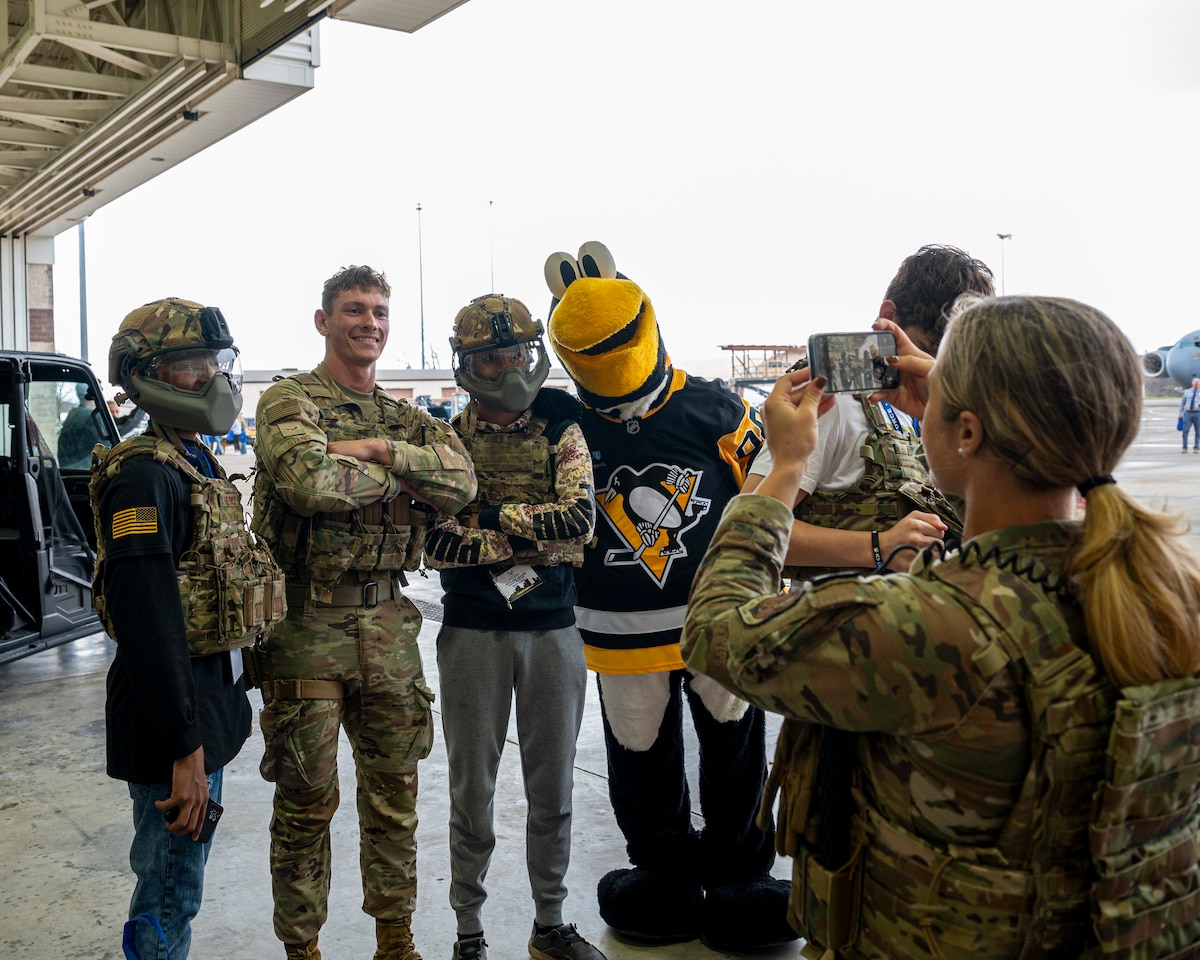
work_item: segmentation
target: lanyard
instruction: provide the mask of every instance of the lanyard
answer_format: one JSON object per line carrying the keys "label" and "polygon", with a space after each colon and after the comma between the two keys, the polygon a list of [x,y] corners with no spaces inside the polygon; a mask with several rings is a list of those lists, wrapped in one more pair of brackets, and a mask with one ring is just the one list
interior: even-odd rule
{"label": "lanyard", "polygon": [[[884,412],[897,432],[902,433],[910,432],[906,431],[892,405],[886,401],[880,401],[878,405]],[[916,435],[919,437],[919,430]],[[913,421],[914,425],[917,421]]]}

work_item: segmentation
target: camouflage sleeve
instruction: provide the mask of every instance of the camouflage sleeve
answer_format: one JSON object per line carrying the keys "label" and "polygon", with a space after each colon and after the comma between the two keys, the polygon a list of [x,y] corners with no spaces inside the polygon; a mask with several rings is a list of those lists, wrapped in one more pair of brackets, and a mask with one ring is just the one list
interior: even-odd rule
{"label": "camouflage sleeve", "polygon": [[327,438],[321,426],[318,407],[300,385],[285,379],[271,386],[261,397],[256,412],[257,424],[255,450],[257,465],[272,477],[278,495],[297,513],[305,517],[326,512],[345,512],[367,504],[392,499],[401,491],[400,482],[385,466],[327,453]]}
{"label": "camouflage sleeve", "polygon": [[447,518],[436,524],[427,537],[425,545],[425,564],[434,569],[443,569],[491,564],[509,559],[514,551],[507,535],[501,531],[466,528],[455,518]]}
{"label": "camouflage sleeve", "polygon": [[693,587],[681,645],[686,662],[760,707],[796,719],[858,731],[886,731],[903,737],[944,732],[958,725],[984,694],[987,683],[971,665],[971,655],[985,640],[970,614],[935,581],[900,574],[886,577],[843,577],[808,584],[800,591],[781,595],[778,587],[792,516],[776,499],[749,493],[731,501],[706,554]]}
{"label": "camouflage sleeve", "polygon": [[591,456],[579,424],[572,423],[560,437],[555,462],[555,484],[557,499],[552,503],[533,505],[524,503],[503,505],[500,512],[500,528],[506,533],[542,543],[587,543],[594,532],[596,512]]}
{"label": "camouflage sleeve", "polygon": [[411,406],[413,442],[388,440],[392,456],[391,474],[402,479],[417,493],[445,514],[455,514],[474,499],[477,491],[477,484],[473,466],[460,439],[449,425],[415,406]]}

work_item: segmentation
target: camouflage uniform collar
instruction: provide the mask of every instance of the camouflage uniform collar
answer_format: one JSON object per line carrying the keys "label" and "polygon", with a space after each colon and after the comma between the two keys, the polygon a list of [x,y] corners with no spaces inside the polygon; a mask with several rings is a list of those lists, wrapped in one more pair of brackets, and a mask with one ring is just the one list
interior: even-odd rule
{"label": "camouflage uniform collar", "polygon": [[333,396],[335,403],[353,403],[361,406],[364,400],[375,401],[381,389],[377,383],[370,393],[363,393],[353,390],[334,378],[327,367],[323,359],[312,371],[313,375],[319,379],[330,391]]}
{"label": "camouflage uniform collar", "polygon": [[510,424],[500,425],[479,419],[478,412],[478,402],[472,399],[459,415],[453,419],[462,436],[469,437],[479,433],[514,433],[527,431],[533,416],[532,410],[528,409]]}
{"label": "camouflage uniform collar", "polygon": [[530,410],[526,410],[514,421],[506,425],[501,425],[482,420],[476,419],[476,431],[482,433],[515,433],[527,430],[533,415]]}
{"label": "camouflage uniform collar", "polygon": [[[1007,570],[1055,595],[1070,596],[1075,592],[1064,570],[1066,557],[1078,544],[1082,536],[1082,521],[1056,521],[1006,527],[980,534],[946,556],[945,561],[956,561],[964,567],[981,566]],[[914,563],[911,572],[919,575],[927,567],[937,567],[936,558],[931,565],[927,558],[933,554],[922,553]]]}

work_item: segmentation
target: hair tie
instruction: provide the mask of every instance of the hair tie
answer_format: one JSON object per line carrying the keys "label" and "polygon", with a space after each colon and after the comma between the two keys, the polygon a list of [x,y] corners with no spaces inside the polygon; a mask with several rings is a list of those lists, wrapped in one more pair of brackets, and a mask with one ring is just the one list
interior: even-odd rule
{"label": "hair tie", "polygon": [[1081,496],[1086,498],[1089,492],[1095,487],[1110,484],[1115,484],[1117,480],[1110,474],[1100,476],[1092,477],[1080,483],[1077,488]]}

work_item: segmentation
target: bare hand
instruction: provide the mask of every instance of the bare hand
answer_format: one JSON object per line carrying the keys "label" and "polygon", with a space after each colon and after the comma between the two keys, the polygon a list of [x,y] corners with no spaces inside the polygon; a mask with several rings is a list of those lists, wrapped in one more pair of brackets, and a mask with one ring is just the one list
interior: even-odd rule
{"label": "bare hand", "polygon": [[209,796],[202,745],[191,754],[174,762],[172,772],[172,784],[171,795],[165,800],[155,802],[155,807],[165,812],[176,808],[177,813],[173,821],[166,824],[167,829],[172,833],[179,836],[190,834],[193,840],[198,840]]}
{"label": "bare hand", "polygon": [[825,378],[821,377],[811,382],[808,368],[787,373],[780,377],[762,408],[766,429],[767,442],[773,458],[771,469],[754,492],[775,498],[791,509],[799,496],[801,478],[818,440],[817,417],[832,407],[837,398],[824,395]]}
{"label": "bare hand", "polygon": [[799,460],[806,462],[817,445],[817,417],[832,407],[837,398],[824,395],[825,377],[810,382],[810,370],[806,368],[780,376],[762,408],[768,445],[775,467],[793,468]]}
{"label": "bare hand", "polygon": [[924,414],[928,396],[928,375],[934,364],[934,358],[916,347],[898,324],[881,317],[875,321],[874,329],[891,331],[895,336],[898,351],[896,356],[886,358],[889,365],[900,371],[900,386],[894,390],[873,392],[868,399],[872,402],[886,401],[914,418],[920,419]]}
{"label": "bare hand", "polygon": [[909,550],[894,551],[903,546],[911,546],[918,552],[933,542],[942,543],[947,526],[937,515],[913,510],[890,528],[881,532],[880,537],[881,551],[889,569],[895,571],[908,571],[917,553]]}

